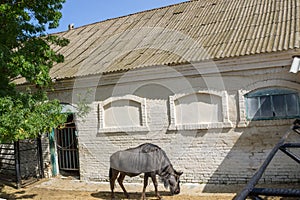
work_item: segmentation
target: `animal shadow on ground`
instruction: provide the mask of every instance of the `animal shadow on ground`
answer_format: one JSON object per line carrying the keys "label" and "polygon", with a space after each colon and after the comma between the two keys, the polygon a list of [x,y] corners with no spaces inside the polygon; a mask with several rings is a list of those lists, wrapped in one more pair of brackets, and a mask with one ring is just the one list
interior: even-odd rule
{"label": "animal shadow on ground", "polygon": [[0,186],[0,198],[3,198],[8,200],[13,199],[32,199],[37,195],[35,194],[28,194],[30,195],[26,194],[25,196],[25,191],[20,191],[12,193],[8,193],[4,191],[3,192],[3,188],[4,187]]}
{"label": "animal shadow on ground", "polygon": [[1,180],[0,185],[0,198],[3,198],[8,200],[13,199],[32,199],[36,196],[38,195],[34,194],[24,194],[27,193],[23,190],[18,191],[14,192],[7,192],[6,189],[7,187],[11,187],[13,188],[16,186],[8,182],[4,181],[2,182]]}
{"label": "animal shadow on ground", "polygon": [[[101,192],[92,193],[91,196],[95,198],[99,198],[107,200],[111,200],[111,192],[105,192],[99,191]],[[134,192],[136,193],[129,192],[129,199],[136,199],[140,200],[141,198],[141,192]],[[124,194],[123,192],[115,192],[115,199],[118,200],[122,200],[127,199]],[[154,192],[146,192],[146,198],[149,199],[154,200],[158,199]],[[161,191],[163,192],[159,192],[162,197],[165,196],[170,196],[170,194],[169,192],[165,192]]]}

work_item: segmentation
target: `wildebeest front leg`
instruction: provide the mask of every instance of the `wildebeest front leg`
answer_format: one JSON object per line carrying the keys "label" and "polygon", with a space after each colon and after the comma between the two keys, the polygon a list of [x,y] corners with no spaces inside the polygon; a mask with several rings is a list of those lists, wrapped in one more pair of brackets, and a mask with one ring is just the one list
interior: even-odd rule
{"label": "wildebeest front leg", "polygon": [[146,193],[146,188],[148,184],[148,180],[149,176],[146,172],[144,175],[144,183],[141,199],[143,200],[146,198],[145,191]]}
{"label": "wildebeest front leg", "polygon": [[121,172],[118,178],[118,182],[122,189],[127,199],[128,197],[129,199],[129,195],[126,190],[123,184],[123,181],[126,175],[125,174]]}
{"label": "wildebeest front leg", "polygon": [[162,199],[158,191],[158,183],[156,178],[156,174],[155,173],[151,173],[151,178],[155,188],[155,192],[156,196],[160,199]]}

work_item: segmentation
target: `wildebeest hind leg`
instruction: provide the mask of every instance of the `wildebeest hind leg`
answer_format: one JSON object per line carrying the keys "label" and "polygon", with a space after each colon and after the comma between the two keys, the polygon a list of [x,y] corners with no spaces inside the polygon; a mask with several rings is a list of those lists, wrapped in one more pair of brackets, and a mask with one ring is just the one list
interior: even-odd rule
{"label": "wildebeest hind leg", "polygon": [[118,178],[118,182],[122,189],[127,199],[128,197],[129,199],[129,195],[126,190],[123,184],[123,181],[126,175],[125,174],[121,172]]}
{"label": "wildebeest hind leg", "polygon": [[148,186],[148,180],[149,176],[148,173],[145,173],[144,176],[144,185],[141,198],[143,200],[147,197],[145,195],[147,184]]}
{"label": "wildebeest hind leg", "polygon": [[120,172],[114,169],[110,168],[109,173],[110,184],[111,190],[111,199],[114,199],[115,197],[114,193],[115,181],[117,178],[119,173]]}

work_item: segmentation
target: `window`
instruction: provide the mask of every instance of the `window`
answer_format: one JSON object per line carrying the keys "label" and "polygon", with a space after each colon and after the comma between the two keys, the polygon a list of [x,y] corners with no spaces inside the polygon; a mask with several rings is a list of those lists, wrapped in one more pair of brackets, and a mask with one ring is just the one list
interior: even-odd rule
{"label": "window", "polygon": [[299,105],[299,96],[298,92],[292,90],[275,88],[271,88],[269,89],[263,89],[252,92],[245,95],[247,114],[247,119],[255,120],[276,119],[292,118],[300,116]]}

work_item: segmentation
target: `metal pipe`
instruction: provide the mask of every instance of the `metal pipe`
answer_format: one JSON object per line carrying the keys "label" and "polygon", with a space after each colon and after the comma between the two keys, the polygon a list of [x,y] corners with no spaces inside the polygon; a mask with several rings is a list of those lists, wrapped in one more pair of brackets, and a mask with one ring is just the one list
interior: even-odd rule
{"label": "metal pipe", "polygon": [[20,151],[19,145],[19,141],[15,142],[14,141],[14,145],[15,159],[15,164],[16,180],[16,185],[19,190],[21,187],[21,177],[20,164],[20,160],[19,149]]}

